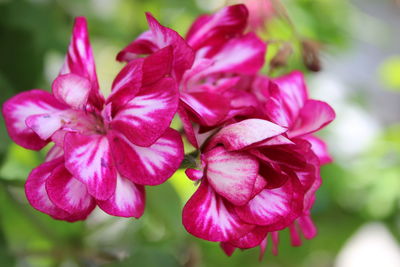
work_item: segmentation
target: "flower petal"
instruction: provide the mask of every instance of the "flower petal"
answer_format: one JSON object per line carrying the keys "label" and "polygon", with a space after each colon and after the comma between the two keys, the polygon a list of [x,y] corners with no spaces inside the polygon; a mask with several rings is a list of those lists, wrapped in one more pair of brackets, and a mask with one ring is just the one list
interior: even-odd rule
{"label": "flower petal", "polygon": [[64,219],[68,217],[69,213],[62,209],[56,206],[50,199],[47,193],[46,188],[46,181],[49,177],[54,169],[63,164],[63,160],[60,158],[44,163],[33,169],[29,175],[25,185],[25,190],[26,196],[30,204],[36,209],[51,216],[56,219]]}
{"label": "flower petal", "polygon": [[2,110],[8,132],[12,140],[19,145],[25,148],[35,150],[39,150],[45,146],[48,142],[47,140],[43,140],[31,129],[26,124],[27,118],[33,115],[46,114],[52,114],[65,109],[67,107],[60,103],[48,92],[40,90],[31,90],[19,94],[6,101],[3,105]]}
{"label": "flower petal", "polygon": [[253,226],[245,223],[236,215],[231,205],[215,193],[211,186],[208,185],[206,181],[203,181],[198,189],[186,204],[183,210],[183,224],[188,232],[197,237],[207,240],[217,242],[222,242],[240,238],[252,230]]}
{"label": "flower petal", "polygon": [[230,202],[235,205],[243,205],[247,203],[252,196],[253,190],[258,173],[258,163],[257,159],[248,153],[238,152],[228,152],[222,147],[217,147],[205,154],[205,160],[207,163],[206,175],[210,184],[218,194],[226,198]]}
{"label": "flower petal", "polygon": [[140,88],[142,84],[143,70],[144,59],[138,59],[128,63],[117,75],[113,82],[110,96],[107,99],[107,103],[112,103],[114,112],[120,107],[124,105],[130,100],[135,97]]}
{"label": "flower petal", "polygon": [[294,124],[288,133],[289,138],[301,136],[315,132],[319,130],[324,127],[335,119],[335,113],[333,109],[326,103],[321,101],[313,100],[307,100],[304,105],[299,114]]}
{"label": "flower petal", "polygon": [[65,135],[64,146],[66,167],[73,175],[76,178],[86,185],[89,193],[98,200],[106,200],[115,192],[116,180],[116,172],[113,161],[110,146],[106,136],[98,135],[94,135],[88,136],[76,133],[68,133]]}
{"label": "flower petal", "polygon": [[89,102],[93,105],[99,109],[101,109],[104,102],[104,97],[100,94],[95,65],[92,49],[90,44],[88,32],[86,19],[83,17],[76,17],[71,40],[68,49],[68,53],[66,57],[65,62],[62,69],[60,74],[65,74],[72,73],[80,76],[85,78],[89,80],[91,84],[91,90],[89,98]]}
{"label": "flower petal", "polygon": [[204,175],[203,171],[195,169],[189,168],[185,170],[185,173],[188,178],[193,181],[198,181],[202,179]]}
{"label": "flower petal", "polygon": [[122,175],[137,184],[148,185],[157,185],[166,181],[179,167],[183,159],[183,144],[179,133],[172,129],[168,129],[153,145],[146,147],[137,146],[129,141],[126,137],[118,133],[114,133],[111,139],[111,144],[117,169]]}
{"label": "flower petal", "polygon": [[231,240],[229,243],[235,247],[242,249],[246,249],[255,247],[259,245],[266,237],[268,233],[268,232],[265,227],[256,226],[252,231],[240,238],[235,240]]}
{"label": "flower petal", "polygon": [[217,143],[222,143],[225,147],[229,151],[242,149],[254,144],[265,140],[268,138],[274,137],[286,132],[286,129],[280,126],[265,120],[259,119],[248,119],[240,122],[229,125],[221,129],[210,141],[208,148],[213,148]]}
{"label": "flower petal", "polygon": [[137,145],[144,146],[150,146],[160,137],[169,126],[173,117],[177,111],[178,105],[178,94],[175,82],[172,78],[165,78],[154,84],[148,87],[142,88],[134,98],[121,107],[111,123],[113,129],[122,133],[132,142]]}
{"label": "flower petal", "polygon": [[194,58],[194,54],[193,50],[179,34],[173,30],[162,25],[149,13],[146,13],[147,20],[151,31],[150,32],[146,32],[141,35],[118,54],[117,59],[121,61],[129,61],[138,57],[139,54],[150,54],[168,46],[172,46],[173,52],[173,64],[172,62],[173,75],[179,82],[184,72],[192,66]]}
{"label": "flower petal", "polygon": [[228,99],[224,98],[220,94],[216,93],[206,92],[194,92],[192,93],[181,93],[181,100],[184,105],[184,107],[194,115],[195,122],[199,123],[200,125],[207,126],[212,126],[216,125],[224,119],[227,115],[230,109],[230,103]]}
{"label": "flower petal", "polygon": [[57,100],[69,106],[74,109],[80,110],[84,109],[87,103],[90,91],[91,91],[91,85],[89,80],[81,76],[74,74],[64,74],[66,75],[61,75],[57,77],[54,81],[52,85],[53,94]]}
{"label": "flower petal", "polygon": [[237,5],[232,5],[224,8],[212,15],[204,15],[199,17],[192,25],[187,34],[186,39],[191,46],[195,49],[198,49],[204,46],[212,45],[223,42],[228,38],[236,36],[242,33],[246,27],[248,16],[247,8],[244,5],[241,4]]}
{"label": "flower petal", "polygon": [[334,160],[331,156],[328,151],[327,144],[321,139],[317,137],[312,135],[308,135],[301,138],[307,140],[311,145],[312,150],[316,155],[319,159],[321,165],[327,164],[332,162]]}
{"label": "flower petal", "polygon": [[122,177],[118,173],[117,175],[116,188],[115,193],[112,197],[107,200],[103,201],[98,201],[99,207],[107,213],[114,216],[129,217],[133,217],[137,218],[141,217],[144,211],[145,203],[145,194],[144,187],[140,185],[136,185],[127,179]]}
{"label": "flower petal", "polygon": [[43,140],[47,140],[58,130],[64,125],[63,119],[61,113],[62,112],[53,112],[55,113],[47,114],[42,114],[29,116],[26,120],[26,125],[30,128]]}
{"label": "flower petal", "polygon": [[294,71],[289,74],[273,79],[273,81],[278,87],[276,92],[271,96],[282,103],[281,112],[285,114],[286,120],[289,124],[283,126],[290,126],[294,121],[298,115],[301,109],[304,105],[308,98],[308,94],[303,74],[299,71]]}
{"label": "flower petal", "polygon": [[267,227],[267,231],[274,231],[281,230],[291,224],[299,216],[302,211],[302,198],[300,185],[289,179],[283,186],[275,189],[264,189],[244,206],[234,207],[239,217],[244,221],[248,223],[259,225]]}
{"label": "flower petal", "polygon": [[95,207],[95,202],[92,196],[88,192],[85,184],[74,178],[70,172],[63,165],[56,168],[48,178],[46,182],[46,188],[48,195],[50,199],[55,205],[71,214],[80,214],[84,217],[87,217]]}
{"label": "flower petal", "polygon": [[146,54],[150,54],[158,50],[159,48],[153,39],[154,39],[153,34],[151,31],[147,31],[145,32],[144,32],[140,35],[131,43],[127,46],[121,51],[118,54],[116,58],[119,61],[123,62],[128,62],[136,59],[141,55]]}
{"label": "flower petal", "polygon": [[225,43],[221,50],[214,55],[206,55],[215,61],[213,65],[202,72],[203,76],[216,73],[230,72],[231,73],[246,74],[250,75],[255,74],[261,69],[264,64],[266,49],[266,44],[253,33],[249,33],[243,36],[233,39]]}
{"label": "flower petal", "polygon": [[221,242],[220,245],[221,248],[227,256],[231,256],[234,252],[236,248],[237,247],[232,246],[229,242]]}
{"label": "flower petal", "polygon": [[150,28],[153,34],[155,43],[157,44],[159,48],[163,48],[172,44],[174,57],[173,62],[174,77],[179,81],[181,78],[184,72],[192,66],[194,59],[194,51],[178,33],[171,29],[163,26],[149,13],[146,13],[147,20]]}

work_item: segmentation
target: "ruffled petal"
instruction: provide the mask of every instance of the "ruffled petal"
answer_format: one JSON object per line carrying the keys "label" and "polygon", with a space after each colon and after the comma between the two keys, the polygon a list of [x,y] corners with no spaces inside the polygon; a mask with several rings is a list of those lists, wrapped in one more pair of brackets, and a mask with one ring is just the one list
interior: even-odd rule
{"label": "ruffled petal", "polygon": [[30,116],[37,115],[51,116],[54,113],[60,112],[67,107],[58,102],[50,93],[40,90],[31,90],[19,94],[6,101],[3,105],[2,110],[8,132],[12,140],[19,145],[25,148],[35,150],[39,150],[45,146],[48,142],[48,139],[43,140],[30,128],[26,125],[26,121]]}
{"label": "ruffled petal", "polygon": [[252,231],[240,238],[236,240],[231,240],[229,243],[235,247],[242,249],[246,249],[255,247],[259,245],[266,237],[268,233],[268,232],[265,227],[256,226]]}
{"label": "ruffled petal", "polygon": [[225,119],[230,109],[230,101],[222,96],[221,94],[208,92],[196,92],[192,93],[181,93],[181,100],[185,107],[190,113],[194,115],[195,122],[199,123],[200,125],[207,126],[213,126]]}
{"label": "ruffled petal", "polygon": [[173,66],[174,76],[179,82],[184,72],[192,66],[194,59],[194,51],[178,33],[171,29],[163,26],[149,13],[146,13],[147,20],[150,28],[153,34],[155,42],[159,48],[163,48],[172,44],[174,57],[173,62]]}
{"label": "ruffled petal", "polygon": [[79,214],[83,217],[87,217],[95,207],[95,202],[92,196],[88,192],[85,184],[74,178],[70,172],[63,166],[58,166],[52,173],[48,178],[46,182],[46,188],[48,195],[50,199],[55,205],[71,214]]}
{"label": "ruffled petal", "polygon": [[264,65],[266,49],[266,44],[253,33],[249,33],[243,36],[227,41],[220,51],[213,55],[206,55],[215,61],[213,65],[202,72],[202,77],[210,74],[227,72],[232,73],[252,75],[257,73],[262,67]]}
{"label": "ruffled petal", "polygon": [[150,146],[160,137],[169,126],[173,117],[177,111],[179,98],[175,82],[172,78],[165,78],[160,81],[148,87],[142,88],[134,98],[121,107],[111,123],[111,128],[122,133],[134,144],[142,146]]}
{"label": "ruffled petal", "polygon": [[116,181],[116,172],[113,161],[110,145],[106,136],[98,135],[94,135],[88,136],[76,133],[67,133],[65,136],[64,145],[66,168],[72,173],[74,177],[78,179],[87,186],[88,192],[94,197],[99,200],[105,200],[111,197],[115,191]]}
{"label": "ruffled petal", "polygon": [[228,152],[222,147],[217,147],[206,153],[204,157],[207,163],[206,174],[210,184],[218,194],[226,198],[230,202],[235,205],[244,205],[251,199],[258,172],[258,162],[256,158],[248,153],[240,152]]}
{"label": "ruffled petal", "polygon": [[289,138],[296,137],[306,135],[317,131],[324,127],[335,119],[335,113],[333,109],[326,103],[321,101],[313,100],[307,100],[304,105],[299,114],[294,124],[288,133]]}
{"label": "ruffled petal", "polygon": [[129,141],[126,137],[118,133],[114,133],[110,139],[117,169],[122,175],[137,184],[148,185],[157,185],[166,181],[179,167],[183,159],[183,144],[180,135],[176,130],[168,129],[153,145],[146,147],[137,146]]}
{"label": "ruffled petal", "polygon": [[107,213],[114,216],[129,217],[133,217],[137,218],[141,217],[144,211],[145,203],[145,195],[144,186],[138,185],[133,183],[127,179],[122,177],[118,173],[117,177],[115,194],[107,200],[103,201],[98,201],[99,207]]}
{"label": "ruffled petal", "polygon": [[52,88],[53,94],[58,101],[69,106],[74,109],[83,110],[86,106],[91,89],[91,85],[89,80],[81,76],[74,74],[64,74],[66,75],[61,75],[56,78],[52,84]]}
{"label": "ruffled petal", "polygon": [[146,13],[147,20],[150,28],[150,32],[146,32],[141,35],[118,54],[117,59],[121,61],[128,61],[138,57],[139,54],[150,54],[155,52],[159,49],[169,46],[172,46],[173,52],[173,62],[172,67],[173,71],[173,75],[179,82],[184,72],[192,66],[194,59],[194,51],[178,33],[173,30],[162,25],[149,13]]}
{"label": "ruffled petal", "polygon": [[191,46],[195,49],[198,49],[204,46],[215,45],[224,42],[226,39],[242,34],[246,26],[248,17],[248,10],[244,5],[240,4],[238,5],[232,5],[224,8],[212,15],[204,15],[199,17],[192,25],[187,34],[186,39]]}
{"label": "ruffled petal", "polygon": [[158,50],[159,48],[155,42],[154,41],[153,33],[151,31],[148,31],[144,32],[140,35],[132,42],[121,51],[118,54],[116,58],[119,61],[124,62],[128,62],[136,59],[141,55],[146,54],[150,54]]}
{"label": "ruffled petal", "polygon": [[197,237],[207,240],[217,242],[222,242],[240,238],[252,230],[255,226],[244,223],[235,213],[231,204],[225,201],[215,193],[211,186],[208,185],[206,181],[203,181],[199,188],[186,204],[183,210],[183,224],[188,232]]}
{"label": "ruffled petal", "polygon": [[281,108],[281,112],[285,114],[286,119],[289,123],[293,123],[300,111],[304,105],[308,98],[308,92],[305,83],[304,75],[299,71],[294,71],[289,74],[279,77],[273,80],[278,86],[277,94],[273,94],[271,98],[279,98],[278,101],[281,101],[282,105]]}
{"label": "ruffled petal", "polygon": [[301,138],[306,140],[311,144],[311,148],[312,150],[316,155],[319,159],[321,165],[324,165],[332,162],[334,160],[333,159],[329,153],[327,146],[327,144],[321,139],[315,136],[309,135]]}
{"label": "ruffled petal", "polygon": [[110,96],[107,99],[107,103],[112,103],[114,112],[120,107],[124,105],[130,100],[135,97],[140,88],[142,84],[143,70],[144,59],[138,59],[128,63],[117,75],[113,82]]}
{"label": "ruffled petal", "polygon": [[80,76],[85,78],[89,80],[91,84],[91,89],[89,98],[89,102],[97,108],[101,109],[104,102],[104,97],[100,94],[95,65],[92,49],[90,44],[88,31],[87,26],[86,18],[82,17],[76,17],[71,40],[68,48],[68,52],[62,69],[60,74],[65,74],[72,73]]}
{"label": "ruffled petal", "polygon": [[234,207],[239,217],[245,222],[258,225],[265,226],[268,231],[275,231],[283,229],[293,222],[300,214],[302,212],[303,204],[301,188],[299,184],[292,181],[293,180],[288,180],[283,186],[275,189],[264,189],[244,206]]}
{"label": "ruffled petal", "polygon": [[226,149],[230,151],[242,149],[272,137],[274,137],[286,132],[286,129],[280,126],[265,120],[257,119],[248,119],[243,121],[229,125],[221,129],[210,141],[208,147],[211,148],[220,143],[224,145]]}
{"label": "ruffled petal", "polygon": [[66,211],[56,206],[50,199],[47,193],[46,188],[46,181],[50,176],[53,170],[62,164],[63,160],[61,158],[46,162],[33,169],[29,175],[25,185],[25,192],[28,200],[31,205],[36,209],[51,216],[56,219],[63,219],[67,218],[70,214]]}

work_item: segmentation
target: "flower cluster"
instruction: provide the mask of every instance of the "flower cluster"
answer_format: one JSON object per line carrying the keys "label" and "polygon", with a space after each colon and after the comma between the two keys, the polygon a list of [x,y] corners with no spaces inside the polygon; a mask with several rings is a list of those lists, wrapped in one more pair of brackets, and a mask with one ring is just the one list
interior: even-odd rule
{"label": "flower cluster", "polygon": [[333,109],[326,103],[309,98],[303,75],[296,71],[281,77],[273,78],[262,75],[261,70],[265,63],[266,43],[253,32],[254,27],[248,24],[249,12],[245,5],[240,4],[227,7],[212,15],[202,15],[193,24],[184,38],[172,29],[163,26],[150,14],[145,14],[150,28],[118,53],[117,60],[126,63],[112,84],[111,93],[106,99],[100,94],[92,52],[89,41],[85,18],[77,18],[64,66],[52,85],[52,93],[40,90],[27,91],[12,98],[3,105],[3,113],[10,136],[18,144],[28,149],[40,150],[50,142],[54,144],[47,154],[46,161],[31,172],[26,183],[26,196],[33,207],[58,219],[73,221],[85,219],[97,205],[110,215],[139,218],[143,213],[145,202],[144,186],[162,184],[179,168],[184,156],[181,135],[169,126],[175,114],[179,115],[187,139],[199,153],[198,166],[186,170],[187,176],[200,185],[183,209],[182,221],[188,232],[199,238],[219,243],[228,256],[237,248],[244,249],[260,246],[264,252],[269,235],[272,240],[274,253],[277,249],[279,231],[288,228],[294,245],[301,245],[300,234],[309,239],[315,236],[316,230],[310,217],[310,211],[315,199],[315,193],[321,183],[320,166],[331,161],[325,143],[313,134],[331,122],[335,116]]}

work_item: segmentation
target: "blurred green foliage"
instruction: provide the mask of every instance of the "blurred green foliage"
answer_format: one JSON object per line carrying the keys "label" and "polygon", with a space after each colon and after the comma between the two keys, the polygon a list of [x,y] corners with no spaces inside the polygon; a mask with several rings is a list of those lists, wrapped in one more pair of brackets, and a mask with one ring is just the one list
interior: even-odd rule
{"label": "blurred green foliage", "polygon": [[[187,234],[181,223],[181,209],[196,187],[179,171],[168,183],[147,189],[147,210],[140,220],[107,217],[98,212],[86,222],[68,223],[54,220],[32,208],[26,201],[22,186],[29,172],[43,160],[43,153],[31,152],[12,144],[1,120],[0,125],[0,193],[0,266],[108,266],[173,266],[202,267],[225,266],[259,266],[312,267],[331,266],[337,254],[352,233],[364,222],[379,219],[384,221],[397,237],[396,221],[400,200],[400,126],[387,129],[351,166],[344,167],[337,163],[323,167],[324,184],[318,193],[318,198],[313,213],[320,234],[313,240],[304,242],[301,247],[292,248],[286,232],[282,234],[280,253],[277,257],[268,252],[263,262],[258,262],[258,250],[237,251],[232,257],[225,256],[217,244],[199,240]],[[49,90],[51,81],[60,67],[71,33],[73,16],[87,16],[101,83],[103,90],[107,91],[114,75],[122,65],[114,62],[115,53],[148,27],[143,12],[150,11],[164,24],[184,34],[196,16],[203,13],[194,0],[120,0],[116,1],[88,0],[14,0],[0,2],[0,73],[1,103],[16,93],[33,88]],[[338,54],[349,46],[351,32],[347,29],[353,7],[347,0],[283,0],[289,19],[281,16],[273,18],[262,35],[265,39],[274,40],[269,46],[268,61],[275,56],[284,42],[291,43],[294,52],[289,58],[286,65],[276,70],[264,69],[275,76],[296,68],[308,71],[303,62],[302,40],[311,40],[319,44],[316,54],[323,50]],[[382,79],[394,88],[399,88],[399,59],[393,58],[383,64],[380,71]]]}

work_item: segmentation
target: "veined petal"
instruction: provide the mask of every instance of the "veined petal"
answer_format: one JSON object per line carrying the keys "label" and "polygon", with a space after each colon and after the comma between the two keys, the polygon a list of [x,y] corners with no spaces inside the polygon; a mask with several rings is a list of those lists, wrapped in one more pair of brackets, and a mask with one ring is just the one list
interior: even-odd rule
{"label": "veined petal", "polygon": [[12,140],[19,145],[25,148],[35,150],[39,150],[45,146],[48,142],[47,140],[43,140],[31,129],[26,124],[27,118],[33,115],[46,114],[52,114],[58,112],[67,108],[67,107],[58,102],[50,93],[40,90],[31,90],[19,94],[6,101],[3,105],[2,110],[8,132]]}
{"label": "veined petal", "polygon": [[63,160],[60,158],[47,162],[43,163],[33,170],[29,175],[25,185],[25,192],[28,200],[31,205],[36,209],[51,216],[56,219],[60,219],[61,220],[67,218],[70,214],[64,210],[56,206],[50,199],[47,193],[46,188],[46,181],[49,177],[54,169],[63,164]]}
{"label": "veined petal", "polygon": [[165,78],[154,84],[148,87],[141,88],[137,95],[131,100],[121,107],[111,123],[113,129],[122,133],[134,144],[142,146],[150,146],[160,137],[169,126],[173,117],[177,111],[178,105],[178,94],[175,82],[172,78]]}
{"label": "veined petal", "polygon": [[61,113],[62,112],[55,112],[48,114],[49,113],[36,115],[29,116],[26,120],[26,125],[31,129],[43,140],[47,140],[58,130],[64,125],[63,117]]}
{"label": "veined petal", "polygon": [[308,98],[308,93],[307,88],[305,84],[304,75],[299,71],[294,71],[289,74],[273,79],[273,82],[278,85],[278,92],[272,97],[278,97],[282,104],[281,108],[281,112],[285,114],[287,118],[286,119],[289,123],[293,123],[300,111],[304,105]]}
{"label": "veined petal", "polygon": [[324,127],[335,119],[335,113],[333,109],[326,103],[321,101],[313,100],[307,100],[304,105],[299,114],[294,124],[288,132],[289,138],[301,136],[315,132],[319,130]]}
{"label": "veined petal", "polygon": [[123,176],[129,179],[136,184],[147,185],[157,185],[166,181],[179,167],[183,159],[183,144],[179,133],[171,129],[167,129],[166,131],[155,143],[148,147],[144,147],[138,146],[130,142],[126,137],[119,133],[114,133],[110,139],[110,140],[117,169]]}
{"label": "veined petal", "polygon": [[116,58],[117,60],[123,62],[121,61],[128,62],[136,59],[141,55],[146,54],[150,54],[158,50],[159,49],[157,45],[154,41],[153,33],[151,31],[147,31],[145,32],[144,32],[140,35],[132,42],[121,51],[118,54]]}
{"label": "veined petal", "polygon": [[100,94],[95,65],[92,49],[90,44],[88,32],[86,19],[83,17],[76,17],[71,40],[68,48],[68,52],[62,69],[60,74],[64,74],[71,73],[78,75],[85,78],[89,80],[91,84],[91,89],[89,97],[89,102],[93,105],[99,109],[101,109],[104,102],[104,97]]}
{"label": "veined petal", "polygon": [[214,55],[209,57],[214,60],[214,64],[202,73],[203,76],[215,73],[219,73],[226,72],[251,75],[257,73],[261,68],[264,65],[266,49],[266,44],[253,33],[249,33],[241,37],[235,38],[229,41]]}
{"label": "veined petal", "polygon": [[120,176],[120,174],[117,174],[116,188],[115,192],[113,196],[107,200],[103,201],[98,201],[99,207],[107,213],[114,216],[129,217],[133,217],[137,218],[141,217],[144,211],[145,203],[145,195],[144,186],[135,184],[125,178]]}
{"label": "veined petal", "polygon": [[[265,188],[267,184],[267,180],[262,176],[261,175],[257,175],[254,186],[251,198],[253,198],[258,194]],[[262,164],[259,164],[259,168],[263,167],[262,166]]]}
{"label": "veined petal", "polygon": [[208,92],[196,92],[192,93],[181,93],[181,100],[187,110],[188,109],[195,116],[196,122],[204,126],[213,126],[217,124],[223,120],[227,115],[230,109],[230,103],[228,99],[224,98],[221,94]]}
{"label": "veined petal", "polygon": [[289,179],[283,186],[275,189],[264,189],[244,206],[237,206],[235,209],[239,217],[244,221],[248,223],[259,225],[267,227],[267,231],[275,231],[283,229],[293,222],[300,214],[303,206],[300,185]]}
{"label": "veined petal", "polygon": [[50,199],[55,205],[71,214],[79,214],[86,218],[95,207],[95,203],[94,199],[88,192],[85,184],[74,178],[70,172],[63,165],[56,168],[48,178],[46,182],[46,187],[47,193]]}
{"label": "veined petal", "polygon": [[94,135],[88,136],[76,133],[67,133],[65,136],[64,145],[66,168],[72,173],[74,177],[78,179],[83,183],[87,185],[88,192],[94,197],[99,200],[106,200],[111,197],[115,191],[116,181],[116,172],[109,143],[106,136],[98,135]]}
{"label": "veined petal", "polygon": [[173,50],[172,46],[167,46],[163,48],[146,57],[144,60],[143,69],[143,73],[142,86],[147,86],[159,81],[163,78],[170,76],[171,74],[173,59]]}
{"label": "veined petal", "polygon": [[268,232],[265,227],[256,226],[252,231],[240,238],[235,240],[231,240],[229,243],[235,247],[239,248],[244,249],[252,248],[258,246],[266,237],[268,233]]}
{"label": "veined petal", "polygon": [[57,100],[69,106],[74,109],[80,110],[84,109],[87,103],[88,99],[91,89],[91,85],[89,80],[81,76],[72,73],[58,76],[54,81],[52,85],[53,94]]}
{"label": "veined petal", "polygon": [[286,132],[286,129],[280,126],[265,120],[259,119],[248,119],[240,122],[229,125],[221,129],[210,141],[208,148],[213,148],[216,144],[221,143],[225,146],[226,149],[230,151],[243,149],[249,146],[265,140],[269,138],[274,137]]}
{"label": "veined petal", "polygon": [[230,202],[235,205],[244,205],[251,199],[255,183],[258,173],[258,160],[253,156],[244,152],[231,152],[227,151],[222,147],[217,147],[205,154],[205,160],[207,163],[206,175],[210,184],[218,194],[226,198]]}
{"label": "veined petal", "polygon": [[206,181],[203,181],[200,186],[184,207],[182,216],[184,226],[188,232],[197,237],[207,240],[217,242],[222,242],[240,238],[252,230],[255,226],[244,223],[235,213],[232,206],[222,198],[215,193],[211,186],[208,185]]}
{"label": "veined petal", "polygon": [[204,46],[213,45],[226,40],[226,38],[230,38],[242,34],[247,24],[248,14],[248,10],[244,5],[241,4],[237,5],[232,5],[224,8],[212,15],[204,15],[199,17],[192,25],[187,34],[186,39],[191,46],[195,49],[198,49]]}
{"label": "veined petal", "polygon": [[150,28],[153,34],[154,41],[160,49],[170,45],[173,47],[173,68],[174,76],[179,82],[184,72],[192,66],[194,59],[194,51],[178,33],[171,29],[163,26],[149,13],[146,13],[147,20]]}
{"label": "veined petal", "polygon": [[312,150],[319,159],[321,165],[327,164],[332,162],[334,160],[333,159],[329,153],[328,150],[326,143],[321,139],[317,137],[312,135],[308,135],[301,138],[307,140],[311,145]]}
{"label": "veined petal", "polygon": [[142,84],[143,70],[144,59],[138,59],[131,61],[120,71],[116,77],[113,82],[110,96],[107,99],[107,103],[113,103],[113,110],[116,110],[130,100],[135,97],[140,88]]}

